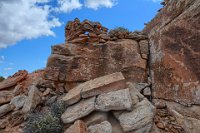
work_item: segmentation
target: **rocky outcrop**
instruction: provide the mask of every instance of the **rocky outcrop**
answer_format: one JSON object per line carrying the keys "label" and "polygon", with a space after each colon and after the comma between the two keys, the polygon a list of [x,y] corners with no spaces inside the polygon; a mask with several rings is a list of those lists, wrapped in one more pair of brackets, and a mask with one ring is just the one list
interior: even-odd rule
{"label": "rocky outcrop", "polygon": [[153,84],[153,97],[170,100],[188,106],[195,104],[200,104],[200,82],[200,68],[199,70],[200,62],[200,49],[199,42],[200,34],[199,30],[200,30],[199,22],[200,16],[199,17],[200,9],[199,11],[200,1],[198,0],[183,0],[177,1],[169,0],[154,19],[147,25],[144,31],[149,35],[150,41],[150,55],[151,59],[150,63],[152,72],[151,73]]}
{"label": "rocky outcrop", "polygon": [[[79,133],[198,133],[200,121],[200,100],[199,55],[200,51],[198,46],[200,34],[199,33],[199,11],[200,0],[181,0],[177,1],[171,0],[164,0],[162,3],[164,7],[160,9],[157,15],[146,27],[143,32],[130,32],[123,28],[119,28],[109,31],[98,22],[92,22],[88,20],[81,22],[77,18],[66,25],[65,31],[66,43],[52,46],[52,52],[48,59],[46,68],[32,73],[25,71],[20,71],[0,83],[0,131],[9,133],[16,132],[23,132],[28,126],[31,127],[31,131],[52,132]],[[30,125],[37,124],[35,128]],[[48,127],[52,131],[46,131]]]}
{"label": "rocky outcrop", "polygon": [[[198,133],[199,130],[194,123],[198,123],[199,119],[199,115],[198,111],[200,108],[200,67],[200,48],[199,44],[200,32],[199,33],[200,27],[199,21],[200,19],[200,9],[199,11],[200,4],[200,0],[181,0],[177,1],[171,0],[166,0],[162,3],[164,6],[159,12],[153,20],[145,27],[144,32],[148,34],[150,41],[150,67],[151,71],[152,87],[154,103],[159,105],[158,107],[165,105],[165,109],[158,110],[158,112],[166,112],[162,115],[169,118],[167,121],[162,119],[156,120],[158,126],[162,132],[169,132],[170,130],[174,132]],[[172,124],[169,123],[174,123],[175,126],[166,127]],[[176,117],[177,122],[174,121]],[[174,120],[169,120],[172,118]]]}

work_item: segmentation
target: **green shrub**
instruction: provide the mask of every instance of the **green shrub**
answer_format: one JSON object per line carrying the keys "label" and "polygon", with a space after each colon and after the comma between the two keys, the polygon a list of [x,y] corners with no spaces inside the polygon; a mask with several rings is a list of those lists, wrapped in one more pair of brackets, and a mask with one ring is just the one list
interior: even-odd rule
{"label": "green shrub", "polygon": [[63,125],[60,119],[61,118],[59,118],[55,116],[50,113],[34,113],[30,115],[28,121],[25,126],[24,131],[24,133],[58,133],[62,132]]}
{"label": "green shrub", "polygon": [[61,116],[64,112],[66,109],[66,107],[62,101],[58,101],[54,103],[53,103],[50,108],[50,112],[46,113],[41,113],[39,112],[30,114],[30,115],[24,129],[24,133],[61,133],[63,128],[63,124],[60,118],[61,118]]}
{"label": "green shrub", "polygon": [[66,107],[63,101],[58,101],[54,103],[51,105],[51,113],[55,116],[60,118],[62,114],[63,114],[66,109]]}
{"label": "green shrub", "polygon": [[131,32],[127,29],[123,27],[117,27],[115,29],[111,30],[110,30],[109,34],[114,34],[120,32],[125,33],[129,33]]}

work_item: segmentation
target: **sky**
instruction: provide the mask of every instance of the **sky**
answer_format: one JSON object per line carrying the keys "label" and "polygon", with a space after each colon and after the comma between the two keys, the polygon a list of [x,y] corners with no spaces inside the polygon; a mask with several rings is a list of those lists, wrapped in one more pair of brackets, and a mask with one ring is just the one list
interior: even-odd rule
{"label": "sky", "polygon": [[0,0],[0,76],[8,77],[13,74],[19,70],[28,70],[30,73],[36,70],[45,68],[48,57],[51,53],[51,47],[52,45],[64,43],[65,40],[64,35],[64,28],[67,21],[72,20],[77,17],[82,21],[85,19],[88,19],[92,21],[98,21],[104,26],[110,29],[123,26],[131,31],[137,30],[141,30],[145,27],[144,23],[148,23],[156,14],[158,10],[162,7],[159,3],[163,0]]}

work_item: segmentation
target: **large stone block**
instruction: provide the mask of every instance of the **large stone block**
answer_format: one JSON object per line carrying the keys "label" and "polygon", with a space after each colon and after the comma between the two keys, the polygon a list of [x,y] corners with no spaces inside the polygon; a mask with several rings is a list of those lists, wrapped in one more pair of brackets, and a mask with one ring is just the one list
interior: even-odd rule
{"label": "large stone block", "polygon": [[[139,44],[135,41],[130,39],[124,39],[117,41],[109,41],[104,44],[93,44],[89,45],[77,44],[67,43],[67,46],[63,48],[63,46],[54,46],[53,53],[49,58],[47,65],[45,77],[49,79],[57,81],[58,80],[64,80],[68,82],[77,82],[88,81],[98,77],[102,76],[116,72],[122,71],[126,79],[137,82],[145,82],[147,79],[146,70],[146,66],[147,60],[143,59],[138,48]],[[64,51],[70,51],[71,55],[64,55],[61,49]],[[66,60],[67,57],[73,60]],[[55,71],[55,77],[52,72],[52,71]],[[61,55],[58,57],[54,55]],[[58,76],[61,75],[61,79],[60,76]]]}
{"label": "large stone block", "polygon": [[64,133],[88,133],[87,130],[87,128],[84,122],[80,120],[77,120],[74,124],[67,129]]}
{"label": "large stone block", "polygon": [[63,97],[63,101],[68,105],[69,105],[73,104],[77,102],[82,98],[87,98],[89,97],[98,95],[105,92],[113,91],[121,89],[124,89],[126,84],[125,83],[125,79],[122,74],[123,73],[118,72],[116,73],[115,73],[108,75],[97,78],[83,83],[72,89]]}
{"label": "large stone block", "polygon": [[111,92],[109,91],[114,91],[118,90],[123,89],[126,87],[125,79],[122,73],[120,72],[118,72],[108,75],[97,78],[93,80],[91,80],[82,84],[77,87],[82,89],[81,94],[82,97],[85,98],[98,95],[102,93]]}
{"label": "large stone block", "polygon": [[102,94],[97,97],[95,104],[95,108],[98,110],[104,111],[117,110],[130,110],[128,111],[132,110],[132,101],[130,93],[129,88],[121,90],[120,90]]}
{"label": "large stone block", "polygon": [[139,129],[142,128],[147,125],[153,122],[153,120],[155,113],[155,109],[153,105],[146,99],[144,99],[144,100],[135,105],[133,111],[129,112],[127,111],[121,113],[117,115],[115,115],[119,121],[124,131],[125,132],[126,132]]}
{"label": "large stone block", "polygon": [[95,110],[95,100],[96,98],[94,97],[93,97],[86,99],[82,99],[80,102],[69,107],[67,109],[62,115],[61,118],[64,123],[71,123],[78,119],[82,118],[88,115]]}
{"label": "large stone block", "polygon": [[96,125],[90,126],[88,128],[88,133],[112,133],[112,128],[111,124],[107,121],[105,121],[101,123]]}
{"label": "large stone block", "polygon": [[26,113],[33,111],[37,106],[40,102],[41,104],[42,94],[38,89],[36,86],[33,85],[29,87],[28,97],[27,95],[24,105],[22,109],[23,112]]}

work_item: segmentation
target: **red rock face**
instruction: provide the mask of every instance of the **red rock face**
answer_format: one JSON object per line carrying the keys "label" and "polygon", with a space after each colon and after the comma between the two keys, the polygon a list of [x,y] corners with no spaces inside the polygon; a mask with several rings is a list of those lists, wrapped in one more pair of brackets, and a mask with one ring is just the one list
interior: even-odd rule
{"label": "red rock face", "polygon": [[[71,55],[65,56],[66,55],[53,54],[49,57],[47,65],[45,77],[50,80],[59,81],[75,82],[86,81],[102,76],[116,72],[122,72],[127,80],[130,80],[136,82],[144,82],[147,80],[146,69],[147,60],[142,58],[138,42],[130,39],[124,39],[116,41],[110,41],[104,44],[94,44],[90,45],[76,44],[72,44],[68,43],[66,49],[68,49]],[[59,45],[54,47],[60,47]],[[56,53],[55,51],[51,53]]]}
{"label": "red rock face", "polygon": [[158,14],[147,26],[144,31],[148,34],[150,38],[151,60],[151,65],[153,82],[154,98],[158,98],[170,100],[186,105],[196,104],[200,104],[200,67],[200,20],[200,9],[199,11],[200,1],[198,0],[184,0],[182,1],[170,1],[166,2],[164,8],[162,8]]}

